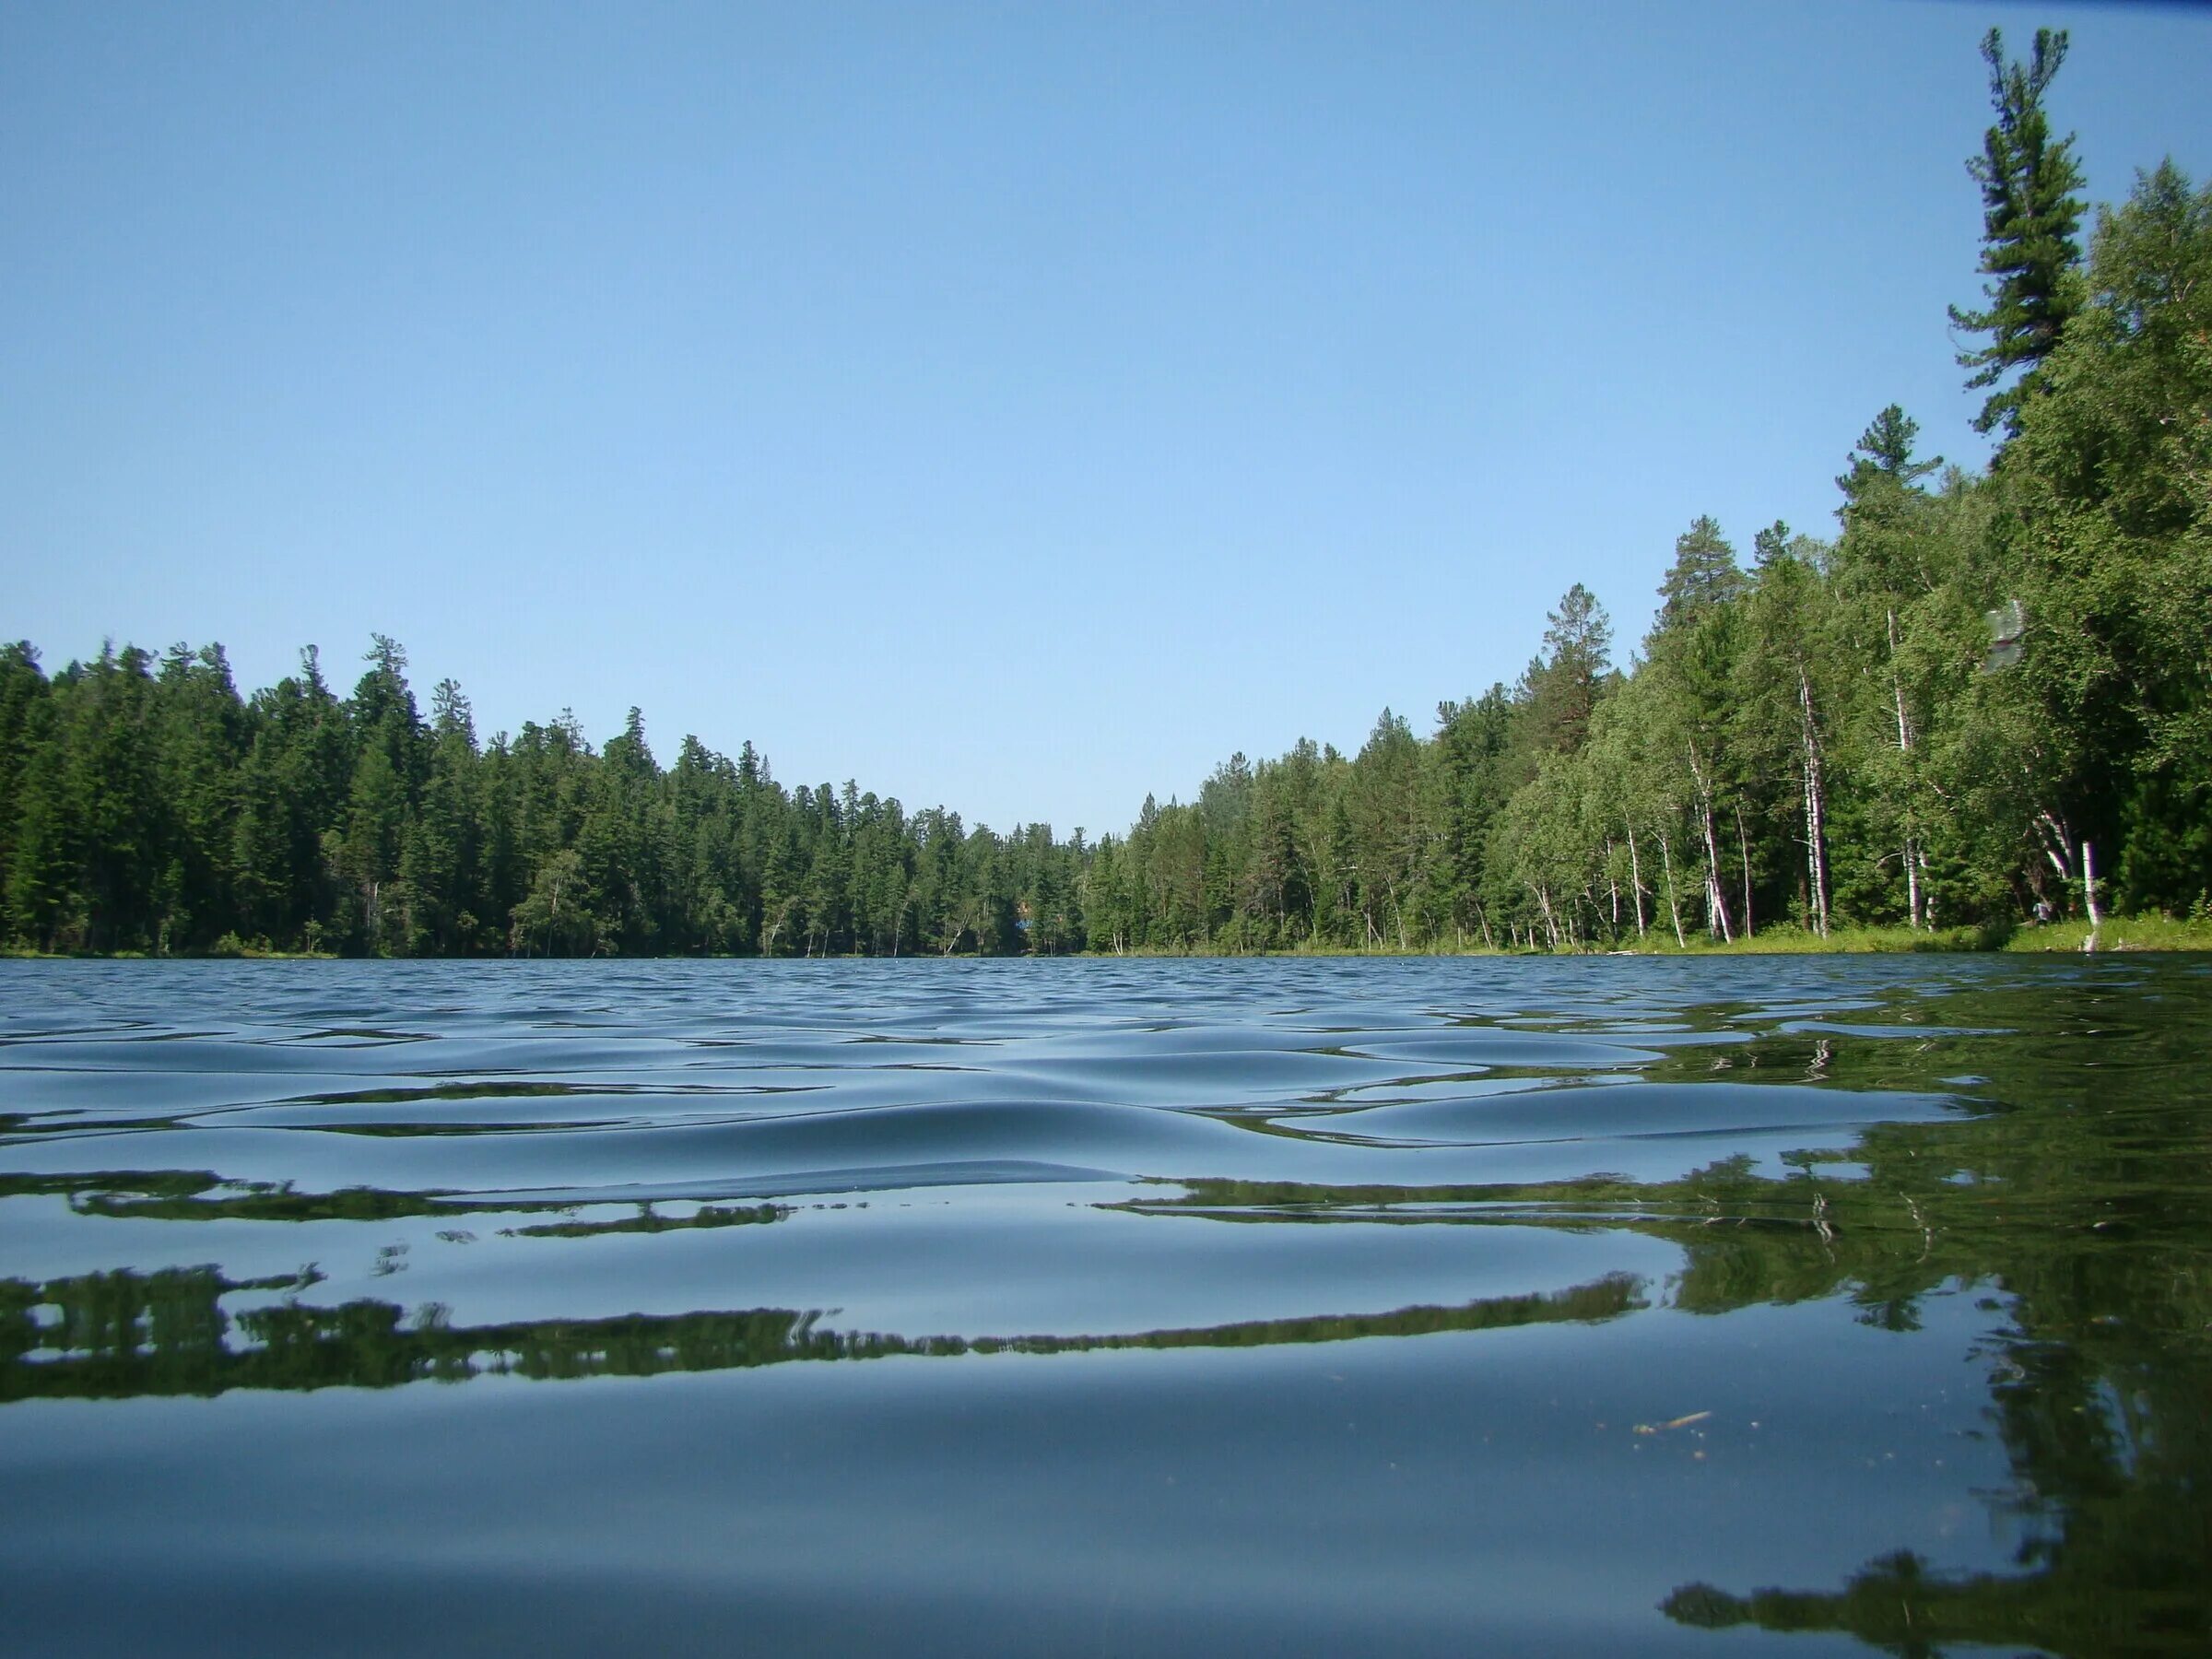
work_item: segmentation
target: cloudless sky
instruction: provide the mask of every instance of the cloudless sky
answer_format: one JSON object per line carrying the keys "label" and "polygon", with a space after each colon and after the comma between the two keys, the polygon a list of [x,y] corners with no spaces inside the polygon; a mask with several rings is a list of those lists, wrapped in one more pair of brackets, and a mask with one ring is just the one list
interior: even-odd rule
{"label": "cloudless sky", "polygon": [[787,784],[836,780],[988,822],[1120,830],[1149,791],[1186,797],[1231,750],[1273,757],[1303,734],[1355,750],[1385,703],[1430,730],[1435,704],[1518,676],[1567,585],[1584,581],[1610,609],[1623,659],[1646,629],[1676,535],[1710,512],[1745,551],[1761,524],[1830,533],[1835,476],[1869,417],[1894,399],[1922,421],[1924,452],[1981,465],[1944,306],[1978,300],[1979,194],[1962,166],[1990,120],[1978,38],[1994,22],[2023,52],[2039,23],[2070,28],[2073,50],[2048,101],[2103,201],[2168,154],[2200,182],[2212,170],[2212,15],[2179,6],[1248,5],[53,5],[0,0],[0,634],[38,644],[50,670],[117,641],[225,643],[243,690],[281,677],[311,641],[344,691],[374,629],[403,641],[418,691],[458,678],[486,735],[571,708],[598,742],[638,703],[664,763],[688,731],[728,753],[751,737]]}

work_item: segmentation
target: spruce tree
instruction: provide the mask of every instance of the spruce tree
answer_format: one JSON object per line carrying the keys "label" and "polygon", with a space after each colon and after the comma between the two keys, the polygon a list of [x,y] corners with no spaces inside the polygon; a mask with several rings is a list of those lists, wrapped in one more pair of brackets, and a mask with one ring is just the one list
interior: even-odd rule
{"label": "spruce tree", "polygon": [[[2008,438],[2018,433],[2019,409],[2036,382],[2036,369],[2053,348],[2080,302],[2071,279],[2081,256],[2077,236],[2084,208],[2075,193],[2085,181],[2072,152],[2073,135],[2053,140],[2041,101],[2067,51],[2067,32],[2038,29],[2029,63],[2006,63],[1999,29],[1992,28],[1982,42],[1997,123],[1986,130],[1983,154],[1966,163],[1984,196],[1984,233],[1980,269],[1988,278],[1986,310],[1949,308],[1953,326],[1990,335],[1988,344],[1959,352],[1959,364],[1971,370],[1969,387],[1995,387],[1973,424],[1984,433],[2002,423]],[[2010,385],[1999,385],[2017,368],[2024,372]]]}

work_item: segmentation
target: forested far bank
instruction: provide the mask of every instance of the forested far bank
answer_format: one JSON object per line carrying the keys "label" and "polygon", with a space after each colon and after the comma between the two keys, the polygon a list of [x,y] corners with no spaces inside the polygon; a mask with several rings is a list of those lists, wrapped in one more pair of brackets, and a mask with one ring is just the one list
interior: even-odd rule
{"label": "forested far bank", "polygon": [[1894,405],[1878,413],[1844,460],[1834,536],[1798,535],[1779,522],[1753,534],[1747,559],[1711,518],[1698,518],[1677,539],[1654,623],[1631,661],[1618,665],[1606,611],[1579,583],[1563,597],[1519,682],[1442,706],[1425,738],[1387,710],[1356,755],[1303,743],[1271,762],[1231,758],[1186,805],[1147,806],[1127,838],[1100,841],[1085,881],[1085,924],[1098,947],[1482,946],[1558,948],[1734,940],[1765,928],[1934,930],[2083,915],[2094,892],[2101,912],[2212,915],[2212,194],[2163,165],[2100,223],[2087,265],[2060,272],[2065,316],[1986,413],[2010,434],[1983,477],[1917,454],[1917,425]]}
{"label": "forested far bank", "polygon": [[1305,740],[1271,761],[1232,757],[1185,803],[1147,800],[1126,834],[1059,841],[1041,823],[1001,833],[845,785],[782,786],[748,743],[732,759],[688,736],[664,768],[638,714],[596,749],[570,716],[481,742],[461,687],[442,679],[420,708],[399,645],[377,635],[349,694],[329,684],[312,647],[296,675],[241,697],[220,648],[112,649],[49,676],[29,642],[0,648],[0,944],[25,950],[188,953],[251,948],[394,955],[808,955],[1321,948],[1589,948],[1888,927],[1913,934],[2107,912],[2212,917],[2212,193],[2161,164],[2078,245],[2080,173],[2041,108],[2066,40],[2040,30],[2029,63],[2007,62],[1994,29],[1984,42],[1995,121],[1970,171],[1983,193],[1985,306],[1950,313],[1997,453],[1979,476],[1919,453],[1915,421],[1891,405],[1842,453],[1834,534],[1757,529],[1746,548],[1704,516],[1678,536],[1647,636],[1624,652],[1596,595],[1571,586],[1519,679],[1439,707],[1427,733],[1387,710],[1355,754]]}
{"label": "forested far bank", "polygon": [[378,635],[350,696],[333,689],[311,647],[298,674],[241,699],[220,647],[112,650],[46,678],[28,644],[0,649],[0,863],[6,880],[0,935],[35,949],[179,953],[253,947],[404,956],[1010,953],[1079,949],[1083,942],[1076,893],[1088,849],[1036,825],[1002,836],[938,807],[913,813],[852,784],[783,787],[748,742],[734,760],[687,736],[672,767],[658,763],[634,709],[624,731],[595,749],[570,715],[480,743],[466,697],[451,678],[419,709],[399,645]]}

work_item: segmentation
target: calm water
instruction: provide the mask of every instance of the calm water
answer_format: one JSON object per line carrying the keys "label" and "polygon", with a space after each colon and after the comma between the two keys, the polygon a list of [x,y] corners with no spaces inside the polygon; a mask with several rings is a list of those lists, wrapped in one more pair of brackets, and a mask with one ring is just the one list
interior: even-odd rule
{"label": "calm water", "polygon": [[2100,959],[387,964],[0,963],[0,1611],[10,1651],[603,1653],[618,1651],[1742,1653],[2204,1651],[2212,1629],[2212,963]]}

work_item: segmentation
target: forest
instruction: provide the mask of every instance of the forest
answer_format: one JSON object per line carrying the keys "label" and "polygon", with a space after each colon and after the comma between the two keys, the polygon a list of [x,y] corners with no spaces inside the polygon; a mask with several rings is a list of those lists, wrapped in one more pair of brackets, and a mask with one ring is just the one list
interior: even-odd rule
{"label": "forest", "polygon": [[333,686],[312,647],[294,676],[241,697],[220,647],[113,648],[49,675],[28,641],[0,648],[0,945],[40,952],[806,956],[1327,948],[1617,948],[1881,926],[1923,934],[2079,914],[2093,892],[2108,912],[2206,917],[2212,900],[2212,195],[2163,162],[2083,233],[2082,171],[2043,108],[2067,39],[2041,30],[2024,62],[1985,40],[1994,121],[1970,170],[1983,196],[1983,304],[1949,314],[1995,453],[1979,474],[1917,453],[1917,423],[1896,405],[1877,412],[1843,460],[1833,535],[1759,527],[1745,552],[1708,516],[1678,535],[1647,637],[1624,651],[1599,600],[1578,582],[1561,597],[1519,680],[1441,706],[1427,735],[1387,709],[1355,755],[1305,740],[1272,761],[1232,756],[1186,802],[1147,799],[1126,834],[1060,840],[1042,823],[999,832],[845,785],[783,786],[748,742],[733,759],[688,735],[664,767],[638,713],[596,748],[570,716],[480,739],[461,687],[441,679],[421,709],[400,645],[377,634],[349,693]]}

